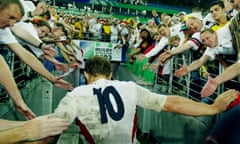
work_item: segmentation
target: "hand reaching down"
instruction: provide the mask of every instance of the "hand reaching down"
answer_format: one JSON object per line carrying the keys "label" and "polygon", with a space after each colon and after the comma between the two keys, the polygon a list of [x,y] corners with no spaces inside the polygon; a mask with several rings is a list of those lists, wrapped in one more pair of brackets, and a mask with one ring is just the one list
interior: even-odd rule
{"label": "hand reaching down", "polygon": [[72,90],[73,89],[72,84],[71,84],[61,78],[63,78],[63,76],[58,76],[60,77],[55,78],[53,82],[52,82],[54,85],[55,86],[65,90]]}
{"label": "hand reaching down", "polygon": [[187,67],[180,64],[179,63],[180,69],[176,70],[174,74],[176,77],[180,77],[185,76],[188,72]]}
{"label": "hand reaching down", "polygon": [[209,96],[217,89],[218,85],[217,81],[213,78],[211,77],[209,73],[205,74],[207,75],[208,80],[204,87],[203,88],[201,92],[201,97],[208,97]]}
{"label": "hand reaching down", "polygon": [[162,63],[164,63],[169,59],[172,57],[171,51],[169,50],[165,50],[159,57],[159,58]]}
{"label": "hand reaching down", "polygon": [[60,134],[69,127],[69,122],[65,120],[64,119],[51,117],[50,115],[46,115],[44,116],[39,117],[27,122],[26,123],[23,127],[23,132],[27,133],[26,134],[27,141],[33,141],[42,139],[50,136],[54,136]]}
{"label": "hand reaching down", "polygon": [[24,117],[25,117],[26,120],[30,120],[36,117],[36,116],[26,104],[22,101],[23,102],[17,102],[15,103],[14,101],[14,105],[18,112]]}
{"label": "hand reaching down", "polygon": [[47,45],[43,44],[43,46],[41,48],[44,53],[48,55],[55,56],[59,55],[58,54],[58,52],[54,49],[52,45]]}
{"label": "hand reaching down", "polygon": [[147,63],[143,65],[142,70],[143,71],[144,71],[149,68],[149,65],[151,64]]}
{"label": "hand reaching down", "polygon": [[64,64],[59,62],[60,63],[55,63],[54,66],[55,64],[55,69],[58,70],[63,70],[65,72],[69,70],[69,69],[68,65]]}
{"label": "hand reaching down", "polygon": [[153,64],[151,64],[149,68],[150,68],[151,72],[152,71],[156,70],[159,66],[159,64],[157,63]]}

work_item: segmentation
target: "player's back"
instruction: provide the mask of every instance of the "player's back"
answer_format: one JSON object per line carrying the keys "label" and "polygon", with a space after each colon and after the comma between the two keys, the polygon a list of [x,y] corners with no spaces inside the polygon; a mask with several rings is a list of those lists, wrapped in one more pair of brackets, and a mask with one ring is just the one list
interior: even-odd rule
{"label": "player's back", "polygon": [[75,89],[66,96],[61,102],[56,112],[61,113],[67,109],[63,108],[59,108],[64,104],[65,106],[67,102],[72,104],[67,107],[75,107],[70,110],[72,114],[67,114],[71,117],[78,117],[81,122],[85,125],[92,137],[96,143],[106,144],[113,143],[125,144],[132,143],[132,135],[133,123],[135,114],[137,99],[136,92],[136,86],[133,82],[129,82],[111,81],[104,79],[100,79],[93,83],[85,86],[81,86]]}

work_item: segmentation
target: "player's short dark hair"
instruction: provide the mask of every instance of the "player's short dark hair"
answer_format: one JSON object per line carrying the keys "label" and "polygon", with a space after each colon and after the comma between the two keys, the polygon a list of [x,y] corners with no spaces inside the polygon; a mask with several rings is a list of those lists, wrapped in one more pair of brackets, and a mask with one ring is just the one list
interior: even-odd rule
{"label": "player's short dark hair", "polygon": [[111,63],[105,58],[101,56],[95,56],[91,58],[86,61],[85,68],[85,72],[86,72],[91,75],[93,76],[102,75],[106,76],[110,76],[110,75],[112,71]]}
{"label": "player's short dark hair", "polygon": [[0,0],[0,11],[8,7],[9,5],[14,4],[18,5],[18,6],[20,10],[21,15],[24,16],[24,12],[25,14],[24,9],[24,8],[21,2],[19,1],[21,0]]}

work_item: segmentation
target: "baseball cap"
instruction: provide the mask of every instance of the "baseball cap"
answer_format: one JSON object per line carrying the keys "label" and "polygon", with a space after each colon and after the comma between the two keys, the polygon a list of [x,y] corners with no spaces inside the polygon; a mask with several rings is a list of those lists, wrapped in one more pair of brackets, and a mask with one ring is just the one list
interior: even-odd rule
{"label": "baseball cap", "polygon": [[186,12],[182,11],[178,13],[177,16],[184,15],[186,15]]}

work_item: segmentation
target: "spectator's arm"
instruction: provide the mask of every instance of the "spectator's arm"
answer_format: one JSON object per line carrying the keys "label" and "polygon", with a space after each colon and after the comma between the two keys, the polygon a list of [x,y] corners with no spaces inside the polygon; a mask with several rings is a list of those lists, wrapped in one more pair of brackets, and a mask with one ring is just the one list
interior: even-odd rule
{"label": "spectator's arm", "polygon": [[25,63],[31,67],[32,69],[36,71],[49,80],[49,81],[54,82],[55,78],[42,64],[38,59],[24,48],[18,43],[11,43],[13,44],[8,44],[9,48]]}
{"label": "spectator's arm", "polygon": [[10,70],[3,57],[0,54],[0,63],[1,67],[0,74],[0,83],[6,90],[12,99],[14,103],[17,102],[23,101],[23,100],[18,89],[16,84],[14,80]]}
{"label": "spectator's arm", "polygon": [[58,118],[50,117],[50,115],[46,115],[34,119],[29,121],[21,121],[23,122],[12,121],[0,120],[1,125],[10,125],[13,127],[0,131],[0,143],[3,144],[10,144],[22,142],[40,140],[44,138],[57,135],[62,133],[63,131],[64,130],[68,128],[69,124],[66,120]]}
{"label": "spectator's arm", "polygon": [[137,54],[142,50],[139,48],[137,48],[133,50],[133,52],[128,55],[129,58],[133,58],[133,56]]}
{"label": "spectator's arm", "polygon": [[8,44],[9,48],[25,63],[31,67],[32,69],[36,71],[44,77],[50,81],[56,86],[66,90],[72,90],[72,85],[69,83],[63,80],[62,81],[62,77],[55,78],[42,64],[37,58],[25,49],[18,43],[11,43],[13,44]]}
{"label": "spectator's arm", "polygon": [[171,50],[171,54],[172,56],[175,55],[182,53],[192,48],[192,47],[189,43],[185,43],[183,44],[178,47]]}
{"label": "spectator's arm", "polygon": [[16,82],[15,82],[10,70],[7,64],[2,56],[0,54],[0,63],[1,67],[0,74],[0,83],[6,90],[13,101],[15,107],[19,112],[23,116],[27,119],[31,119],[35,117],[35,115],[28,107],[25,103],[18,89]]}
{"label": "spectator's arm", "polygon": [[153,49],[145,55],[147,56],[145,57],[151,57],[157,55],[163,48],[164,50],[164,48],[167,44],[168,43],[168,39],[166,38],[162,38],[159,43],[157,43]]}
{"label": "spectator's arm", "polygon": [[0,130],[0,143],[6,144],[5,143],[11,144],[19,142],[25,140],[26,136],[26,134],[22,131],[21,133],[20,130],[22,130],[22,127],[26,122],[9,121],[7,121],[9,120],[0,120],[1,125],[0,128],[1,132]]}
{"label": "spectator's arm", "polygon": [[33,11],[29,12],[28,13],[29,18],[30,17],[39,16],[47,12],[48,8],[48,7],[44,1],[40,2],[39,2],[35,9]]}
{"label": "spectator's arm", "polygon": [[160,54],[159,58],[162,63],[164,63],[173,56],[184,52],[185,51],[191,49],[192,47],[189,43],[185,43],[181,45],[180,46],[175,48],[171,50],[167,50],[165,51],[161,54]]}
{"label": "spectator's arm", "polygon": [[188,66],[187,67],[187,71],[190,72],[199,68],[209,60],[209,56],[205,55],[204,55],[199,59],[194,61]]}
{"label": "spectator's arm", "polygon": [[218,85],[223,83],[234,78],[239,75],[240,75],[240,63],[238,62],[230,66],[222,73],[215,78],[215,79],[218,84]]}
{"label": "spectator's arm", "polygon": [[14,34],[15,35],[21,39],[35,46],[36,47],[38,47],[40,44],[41,42],[42,41],[36,38],[29,32],[23,28],[19,26],[15,25],[15,26],[11,28],[11,30]]}

